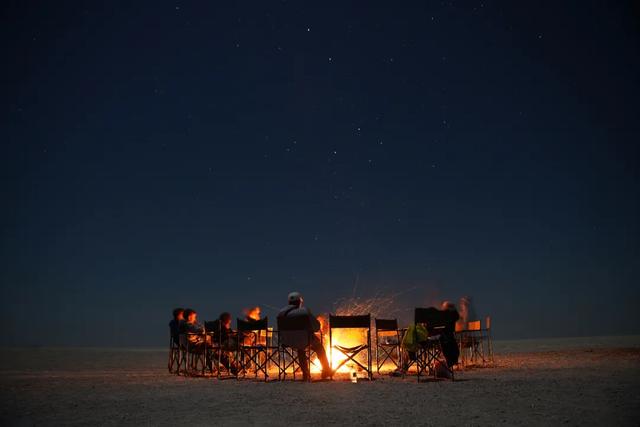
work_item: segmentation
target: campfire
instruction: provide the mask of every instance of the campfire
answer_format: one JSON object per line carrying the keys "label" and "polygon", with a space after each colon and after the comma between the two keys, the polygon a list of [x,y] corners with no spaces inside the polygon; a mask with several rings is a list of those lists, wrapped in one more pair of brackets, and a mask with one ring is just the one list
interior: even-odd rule
{"label": "campfire", "polygon": [[[338,300],[334,305],[334,310],[337,315],[355,315],[370,314],[373,322],[375,317],[380,317],[393,315],[397,315],[399,310],[393,309],[394,303],[394,297],[381,295],[380,294],[370,298],[351,297]],[[333,345],[338,345],[346,347],[352,347],[366,342],[366,330],[352,329],[333,329],[332,336]],[[333,369],[334,369],[347,358],[342,352],[330,348],[329,335],[329,325],[328,316],[320,315],[317,318],[320,323],[324,341],[325,350]],[[311,372],[316,373],[322,372],[321,365],[316,356],[312,361]],[[345,363],[335,372],[342,373],[349,373],[352,368],[351,363]],[[375,332],[374,325],[372,325],[371,334],[372,332],[372,352],[374,345],[374,336]]]}
{"label": "campfire", "polygon": [[243,313],[244,313],[247,320],[252,320],[257,321],[261,319],[261,309],[258,305],[254,307],[248,308],[243,309]]}
{"label": "campfire", "polygon": [[[401,311],[396,308],[395,295],[388,295],[378,294],[369,298],[354,297],[342,298],[334,303],[334,314],[339,315],[354,315],[371,314],[372,323],[377,317],[398,317]],[[320,324],[320,331],[318,335],[322,334],[325,351],[333,369],[340,365],[347,358],[342,352],[330,348],[329,335],[329,316],[324,314],[316,317]],[[366,342],[366,330],[354,329],[333,329],[332,334],[333,345],[339,345],[345,347],[352,347]],[[261,320],[261,310],[259,306],[242,309],[246,320]],[[311,368],[311,373],[320,373],[322,369],[319,360],[314,355]],[[349,374],[352,368],[352,363],[345,363],[335,372]],[[375,329],[373,324],[371,330],[372,353],[375,351]],[[366,353],[362,353],[360,359],[361,363],[366,363]],[[266,342],[264,337],[259,337],[259,342],[263,344]],[[396,369],[389,361],[389,365],[386,369]]]}

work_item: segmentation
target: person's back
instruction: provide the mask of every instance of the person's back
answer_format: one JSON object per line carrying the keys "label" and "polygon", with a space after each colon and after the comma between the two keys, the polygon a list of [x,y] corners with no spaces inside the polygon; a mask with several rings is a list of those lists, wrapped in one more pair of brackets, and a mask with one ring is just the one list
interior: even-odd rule
{"label": "person's back", "polygon": [[[332,371],[329,365],[324,348],[321,342],[315,334],[311,333],[308,337],[307,344],[303,343],[297,345],[297,351],[300,367],[303,372],[303,378],[310,379],[310,375],[306,351],[307,346],[311,348],[316,354],[322,366],[322,378],[326,378],[332,375]],[[308,308],[303,305],[303,299],[299,292],[291,292],[288,297],[288,305],[281,310],[278,315],[279,318],[308,318],[309,322],[305,322],[311,330],[308,332],[316,332],[320,330],[320,322],[316,319]]]}
{"label": "person's back", "polygon": [[179,336],[183,327],[184,319],[184,309],[180,308],[173,309],[173,319],[169,322],[170,334],[174,344],[179,345]]}
{"label": "person's back", "polygon": [[312,332],[316,332],[320,330],[320,324],[318,320],[314,317],[310,310],[306,307],[300,306],[296,304],[289,304],[281,309],[277,317],[306,317],[310,319],[309,324]]}
{"label": "person's back", "polygon": [[448,365],[450,367],[458,363],[459,351],[458,345],[455,336],[455,326],[460,317],[458,312],[454,304],[444,301],[440,310],[433,308],[433,313],[438,315],[436,316],[438,323],[445,325],[441,334],[440,342],[441,340],[442,349]]}

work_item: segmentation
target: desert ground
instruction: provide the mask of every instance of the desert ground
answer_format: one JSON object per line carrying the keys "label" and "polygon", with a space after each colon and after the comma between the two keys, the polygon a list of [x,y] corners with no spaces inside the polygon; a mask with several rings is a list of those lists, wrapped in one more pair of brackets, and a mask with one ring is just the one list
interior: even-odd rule
{"label": "desert ground", "polygon": [[0,369],[0,425],[361,425],[597,425],[640,426],[640,337],[619,337],[496,342],[496,366],[489,368],[470,368],[456,373],[456,381],[430,381],[418,383],[415,377],[397,378],[383,375],[370,382],[362,380],[356,384],[346,381],[304,383],[184,377],[168,374],[166,367],[167,350],[163,349],[35,348],[25,349],[2,349]]}

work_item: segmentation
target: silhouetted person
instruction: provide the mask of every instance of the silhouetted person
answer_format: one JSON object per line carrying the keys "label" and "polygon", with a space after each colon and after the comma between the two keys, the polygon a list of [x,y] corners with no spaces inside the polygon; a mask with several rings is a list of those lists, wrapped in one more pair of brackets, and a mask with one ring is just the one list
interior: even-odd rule
{"label": "silhouetted person", "polygon": [[458,310],[460,318],[457,323],[460,330],[464,330],[468,329],[468,324],[469,322],[478,320],[473,306],[471,297],[467,296],[464,296],[460,298],[458,306]]}
{"label": "silhouetted person", "polygon": [[219,357],[220,363],[227,368],[234,376],[238,371],[238,366],[235,360],[234,361],[232,352],[236,350],[237,342],[237,335],[231,328],[231,323],[232,319],[231,314],[227,312],[222,312],[216,321],[207,322],[207,327],[213,334],[213,341],[220,347],[215,352],[216,357]]}
{"label": "silhouetted person", "polygon": [[[311,336],[310,347],[316,354],[322,366],[322,379],[332,376],[332,371],[327,358],[325,350],[319,338],[314,333],[320,331],[320,322],[315,318],[307,307],[303,307],[303,298],[301,294],[297,292],[291,292],[288,296],[288,305],[279,312],[278,317],[307,317],[309,321]],[[297,353],[304,380],[310,379],[310,375],[305,348],[298,348]]]}
{"label": "silhouetted person", "polygon": [[447,364],[450,367],[458,363],[459,353],[459,348],[455,336],[455,326],[460,317],[458,312],[454,304],[448,301],[442,301],[441,310],[446,321],[446,326],[440,334],[440,341]]}
{"label": "silhouetted person", "polygon": [[189,308],[184,310],[184,316],[185,320],[182,325],[183,329],[182,333],[187,333],[187,339],[190,345],[190,349],[193,349],[197,351],[203,350],[206,340],[204,333],[205,331],[204,326],[197,322],[197,312],[194,310]]}
{"label": "silhouetted person", "polygon": [[[427,308],[434,323],[445,327],[435,332],[439,337],[440,344],[442,348],[442,352],[449,368],[458,363],[459,351],[458,345],[455,336],[455,325],[459,317],[459,315],[454,304],[449,301],[443,301],[440,306],[440,309],[433,307]],[[404,371],[408,370],[409,362],[416,360],[416,352],[413,350],[406,350],[403,366]],[[425,334],[423,342],[417,342],[423,345],[427,338]],[[427,324],[427,330],[431,327]]]}
{"label": "silhouetted person", "polygon": [[184,308],[175,308],[173,311],[173,319],[169,323],[170,332],[172,340],[176,346],[179,344],[179,335],[181,331],[182,324],[184,321]]}

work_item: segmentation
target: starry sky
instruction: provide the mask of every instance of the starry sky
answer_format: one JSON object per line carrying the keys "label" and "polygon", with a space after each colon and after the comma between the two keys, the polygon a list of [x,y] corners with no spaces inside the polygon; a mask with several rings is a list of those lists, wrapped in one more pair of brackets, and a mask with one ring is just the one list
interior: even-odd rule
{"label": "starry sky", "polygon": [[291,290],[299,290],[314,312],[329,312],[339,297],[391,295],[404,323],[414,307],[471,294],[478,313],[492,315],[497,339],[639,333],[639,184],[640,14],[633,2],[304,2],[282,1],[236,2],[11,2],[3,2],[0,29],[3,58],[1,107],[0,320],[5,327],[4,345],[165,345],[173,306],[195,307],[201,319],[213,319],[223,310],[239,316],[243,307],[258,305],[273,319]]}

